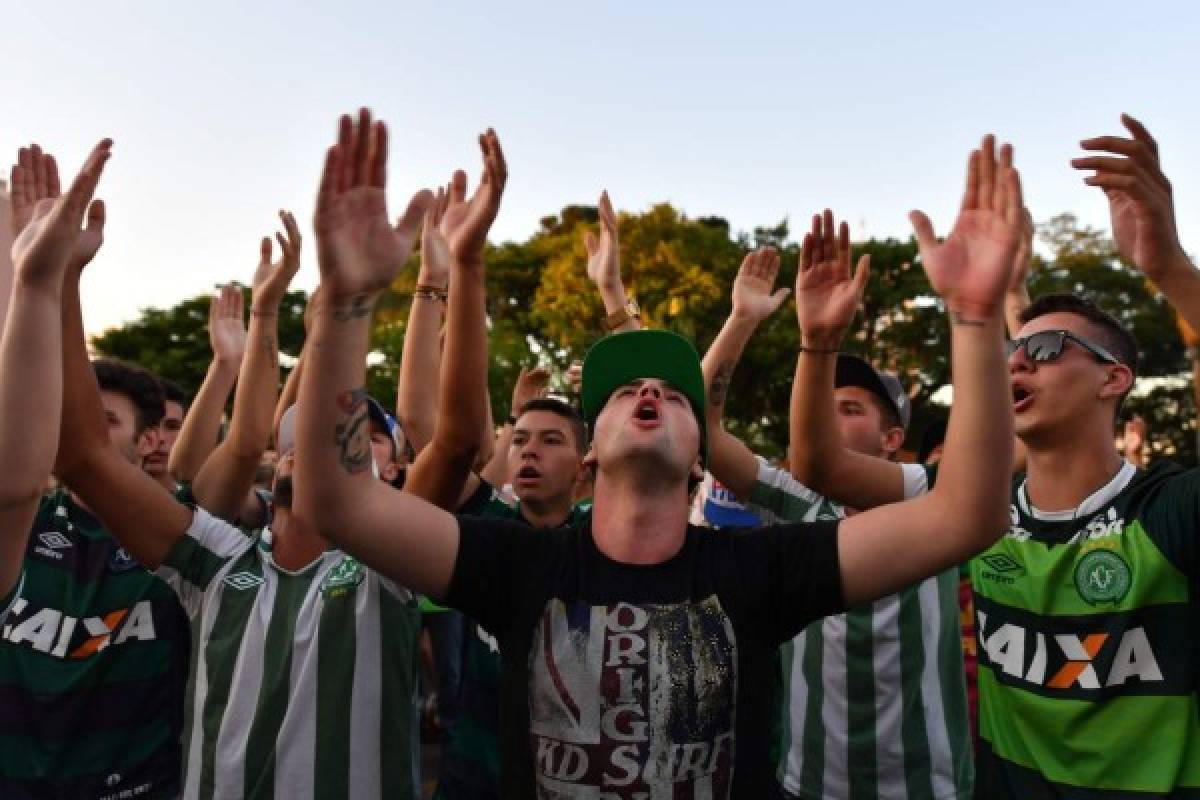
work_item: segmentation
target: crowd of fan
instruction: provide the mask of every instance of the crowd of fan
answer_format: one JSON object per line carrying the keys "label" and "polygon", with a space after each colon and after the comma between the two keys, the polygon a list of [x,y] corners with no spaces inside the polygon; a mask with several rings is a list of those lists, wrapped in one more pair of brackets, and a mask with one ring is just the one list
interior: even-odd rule
{"label": "crowd of fan", "polygon": [[[114,143],[103,139],[64,186],[54,158],[36,145],[21,149],[10,179],[12,278],[0,354],[0,798],[417,798],[433,778],[438,798],[1200,798],[1200,473],[1137,457],[1144,427],[1126,428],[1127,458],[1113,440],[1114,423],[1138,373],[1138,343],[1116,318],[1076,295],[1027,295],[1033,232],[1011,146],[986,135],[968,159],[961,211],[945,239],[921,211],[910,214],[924,268],[950,319],[954,401],[947,425],[926,435],[916,464],[900,460],[913,409],[901,380],[842,350],[871,274],[867,255],[852,264],[848,227],[825,209],[804,236],[793,290],[776,288],[781,257],[765,246],[747,254],[733,285],[729,318],[703,358],[677,333],[646,329],[621,280],[616,211],[602,193],[597,234],[587,234],[588,274],[605,305],[607,329],[556,396],[545,368],[523,370],[500,426],[489,403],[484,247],[509,177],[496,132],[478,137],[484,168],[473,192],[464,171],[408,199],[398,220],[387,211],[388,129],[365,110],[342,118],[322,169],[312,230],[321,280],[305,314],[305,350],[281,388],[277,330],[280,305],[301,261],[302,227],[285,211],[252,276],[249,313],[235,284],[214,296],[208,322],[213,357],[195,398],[134,364],[88,357],[79,284],[103,242],[105,206],[95,195]],[[1152,136],[1126,115],[1127,136],[1087,138],[1072,165],[1107,196],[1119,255],[1142,271],[1193,329],[1200,329],[1200,275],[1177,240],[1171,191]],[[721,424],[732,374],[755,329],[787,301],[793,293],[800,345],[789,415],[788,459],[778,465],[758,456]],[[386,409],[363,388],[373,308],[420,242],[395,410]],[[421,776],[421,718],[438,737],[438,773]]]}

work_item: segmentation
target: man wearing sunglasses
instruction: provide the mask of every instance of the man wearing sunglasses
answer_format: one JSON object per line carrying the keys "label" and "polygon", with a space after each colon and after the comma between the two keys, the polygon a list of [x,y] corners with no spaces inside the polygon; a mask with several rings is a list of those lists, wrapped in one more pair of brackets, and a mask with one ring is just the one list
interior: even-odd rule
{"label": "man wearing sunglasses", "polygon": [[[981,742],[976,762],[977,796],[986,798],[1115,797],[1200,797],[1200,645],[1200,472],[1161,462],[1143,472],[1121,457],[1114,444],[1114,421],[1137,375],[1137,343],[1120,322],[1089,301],[1072,295],[1048,295],[1029,305],[1027,295],[1009,317],[1016,329],[1008,350],[1016,433],[1026,453],[1026,473],[1014,477],[1009,534],[968,562],[975,596]],[[1176,235],[1170,186],[1160,170],[1156,143],[1137,120],[1122,118],[1133,138],[1103,137],[1083,141],[1084,149],[1107,153],[1074,160],[1074,167],[1096,171],[1085,182],[1103,188],[1109,199],[1117,250],[1148,277],[1192,326],[1200,322],[1200,275],[1185,254]],[[902,499],[900,467],[824,445],[820,407],[792,417],[793,466],[800,480],[826,496],[862,509]]]}

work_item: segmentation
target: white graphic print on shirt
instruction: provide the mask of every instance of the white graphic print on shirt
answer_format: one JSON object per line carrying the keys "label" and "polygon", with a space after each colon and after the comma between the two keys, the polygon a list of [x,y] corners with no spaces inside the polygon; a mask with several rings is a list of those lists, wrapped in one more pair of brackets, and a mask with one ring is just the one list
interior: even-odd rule
{"label": "white graphic print on shirt", "polygon": [[599,800],[637,800],[654,797],[728,799],[733,776],[737,646],[731,622],[714,595],[699,602],[661,605],[620,603],[594,606],[552,599],[546,606],[535,631],[529,663],[531,731],[539,797]]}

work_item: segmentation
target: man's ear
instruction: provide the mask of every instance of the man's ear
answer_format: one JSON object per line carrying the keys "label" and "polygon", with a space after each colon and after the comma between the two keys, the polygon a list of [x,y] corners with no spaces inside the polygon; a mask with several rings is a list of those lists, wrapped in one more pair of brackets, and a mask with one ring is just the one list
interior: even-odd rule
{"label": "man's ear", "polygon": [[690,479],[694,482],[702,482],[704,479],[705,471],[698,456],[696,460],[693,464],[690,473]]}
{"label": "man's ear", "polygon": [[396,461],[392,460],[387,462],[380,470],[380,478],[390,484],[394,482],[400,472],[400,467]]}
{"label": "man's ear", "polygon": [[1119,398],[1125,395],[1132,387],[1135,380],[1132,370],[1127,365],[1119,364],[1108,367],[1107,376],[1099,391],[1099,397],[1102,399]]}
{"label": "man's ear", "polygon": [[593,476],[598,465],[598,460],[594,446],[590,446],[581,463],[583,469],[592,472]]}
{"label": "man's ear", "polygon": [[899,451],[903,445],[906,435],[905,429],[899,427],[891,427],[882,433],[882,445],[884,452],[889,455],[893,455]]}

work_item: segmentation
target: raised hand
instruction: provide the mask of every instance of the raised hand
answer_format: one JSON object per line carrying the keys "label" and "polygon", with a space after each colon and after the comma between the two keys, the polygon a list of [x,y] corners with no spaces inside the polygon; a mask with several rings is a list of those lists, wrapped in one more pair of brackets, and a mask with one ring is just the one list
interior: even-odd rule
{"label": "raised hand", "polygon": [[928,216],[918,210],[910,213],[924,268],[934,289],[944,300],[953,317],[963,322],[984,322],[994,317],[1010,282],[1015,255],[1020,243],[1023,205],[1018,173],[1011,165],[1011,146],[1006,144],[1001,147],[1001,161],[997,162],[994,137],[989,134],[983,138],[981,148],[972,152],[968,161],[967,183],[959,215],[949,236],[939,244]]}
{"label": "raised hand", "polygon": [[[447,187],[438,189],[434,200],[425,211],[421,237],[421,261],[417,284],[444,290],[448,287],[452,256],[442,227],[446,219],[451,198],[454,192],[454,179]],[[454,209],[460,220],[466,209],[466,204],[461,201]]]}
{"label": "raised hand", "polygon": [[870,272],[870,256],[861,256],[852,274],[850,265],[851,249],[847,223],[841,222],[835,234],[833,213],[827,209],[820,215],[814,215],[812,229],[803,240],[795,285],[797,317],[803,345],[835,348],[850,325],[861,302]]}
{"label": "raised hand", "polygon": [[461,171],[456,172],[451,183],[448,205],[439,228],[445,238],[452,256],[460,264],[481,264],[488,232],[497,215],[507,179],[507,165],[496,133],[490,128],[478,137],[484,161],[484,171],[479,185],[470,199],[466,200],[466,175]]}
{"label": "raised hand", "polygon": [[61,194],[60,183],[56,161],[52,155],[42,151],[36,143],[27,148],[19,148],[17,163],[13,165],[11,172],[11,201],[12,227],[14,238],[29,224],[33,217],[35,207],[40,200],[57,198]]}
{"label": "raised hand", "polygon": [[260,260],[252,280],[252,299],[253,311],[257,313],[275,313],[300,266],[301,235],[294,217],[290,212],[281,210],[279,215],[287,236],[276,231],[275,237],[280,247],[281,255],[278,261],[272,261],[272,246],[270,238],[263,237],[260,247]]}
{"label": "raised hand", "polygon": [[1122,114],[1121,122],[1133,137],[1104,136],[1083,140],[1080,146],[1086,150],[1113,154],[1075,158],[1070,163],[1077,169],[1095,171],[1083,181],[1088,185],[1101,188],[1108,198],[1115,242],[1120,255],[1153,280],[1175,265],[1189,263],[1177,235],[1171,184],[1161,169],[1157,143],[1142,124],[1127,114]]}
{"label": "raised hand", "polygon": [[209,315],[209,341],[216,361],[226,364],[232,365],[235,369],[240,366],[246,347],[247,334],[244,317],[244,294],[236,284],[230,284],[222,287],[210,302]]}
{"label": "raised hand", "polygon": [[[92,199],[104,167],[111,154],[112,140],[104,139],[95,146],[66,193],[59,196],[56,169],[52,180],[46,162],[43,184],[35,175],[33,193],[36,198],[29,221],[15,238],[12,253],[16,274],[19,280],[57,286],[68,266],[81,269],[92,259],[102,243],[105,212],[103,201]],[[31,196],[23,191],[21,204]],[[28,185],[25,177],[21,176],[22,183]]]}
{"label": "raised hand", "polygon": [[518,414],[525,404],[534,399],[546,396],[551,372],[541,367],[535,367],[528,370],[522,367],[517,378],[512,396],[511,413],[514,415]]}
{"label": "raised hand", "polygon": [[616,216],[606,189],[601,194],[598,205],[600,233],[598,237],[589,231],[585,235],[584,243],[588,258],[586,270],[590,280],[602,290],[614,290],[623,291],[620,270],[618,228]]}
{"label": "raised hand", "polygon": [[406,261],[415,243],[425,209],[434,198],[427,189],[416,192],[395,227],[389,221],[385,194],[388,144],[386,126],[380,121],[373,121],[369,111],[362,108],[356,121],[346,114],[340,119],[337,143],[328,150],[322,174],[314,218],[319,268],[326,293],[324,300],[333,304],[353,298],[353,317],[367,316],[369,298],[388,286]]}
{"label": "raised hand", "polygon": [[779,253],[772,248],[762,247],[747,254],[744,258],[734,282],[732,292],[732,314],[752,320],[756,326],[776,311],[792,291],[788,288],[774,289],[780,265]]}
{"label": "raised hand", "polygon": [[1033,248],[1033,241],[1036,229],[1029,209],[1022,209],[1021,220],[1021,233],[1017,248],[1014,255],[1014,261],[1008,289],[1010,293],[1020,292],[1027,289],[1027,283],[1032,264]]}

